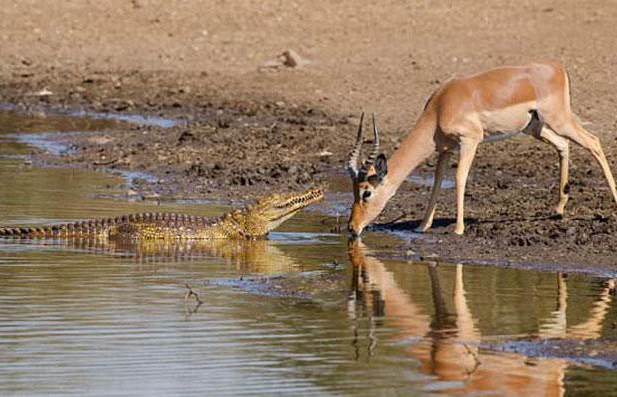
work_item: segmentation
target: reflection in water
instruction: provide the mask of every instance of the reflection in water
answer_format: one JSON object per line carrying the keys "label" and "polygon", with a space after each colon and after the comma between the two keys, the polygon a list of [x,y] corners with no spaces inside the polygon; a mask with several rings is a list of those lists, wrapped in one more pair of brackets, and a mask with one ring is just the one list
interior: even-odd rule
{"label": "reflection in water", "polygon": [[[241,273],[280,274],[290,273],[298,270],[297,261],[281,251],[273,242],[266,239],[252,240],[227,240],[223,239],[205,240],[138,240],[122,239],[112,240],[105,238],[66,238],[54,239],[37,238],[16,240],[8,238],[0,238],[0,250],[14,249],[33,251],[39,251],[47,249],[73,251],[94,254],[104,254],[132,258],[135,262],[143,264],[147,263],[156,264],[172,263],[188,261],[198,261],[207,258],[223,259]],[[278,244],[286,241],[279,239]],[[305,234],[308,239],[312,234]]]}
{"label": "reflection in water", "polygon": [[[451,394],[467,395],[479,392],[483,395],[524,396],[563,396],[565,392],[564,376],[571,363],[563,359],[539,358],[533,359],[514,353],[499,353],[484,351],[478,348],[483,338],[468,304],[464,281],[464,267],[460,264],[455,265],[454,285],[452,293],[453,311],[448,311],[443,290],[435,266],[429,265],[428,269],[434,314],[431,319],[394,279],[393,275],[380,260],[366,255],[367,251],[359,239],[349,246],[349,256],[354,269],[349,305],[352,322],[356,322],[357,306],[372,310],[373,315],[390,317],[401,331],[400,337],[414,341],[408,347],[408,353],[421,362],[421,371],[436,376],[440,383],[432,387]],[[585,322],[569,327],[566,319],[567,297],[567,277],[559,273],[556,280],[557,296],[557,308],[539,329],[539,338],[598,338],[611,302],[610,291],[615,288],[615,280],[609,280],[601,290],[599,299],[595,301]],[[380,302],[377,308],[371,302]]]}

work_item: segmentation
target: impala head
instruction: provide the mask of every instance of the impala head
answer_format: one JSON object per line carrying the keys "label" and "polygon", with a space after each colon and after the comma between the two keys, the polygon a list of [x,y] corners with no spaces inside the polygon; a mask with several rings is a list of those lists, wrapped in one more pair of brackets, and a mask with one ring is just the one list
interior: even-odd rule
{"label": "impala head", "polygon": [[255,204],[247,206],[244,210],[239,210],[232,215],[243,228],[246,235],[255,237],[262,236],[274,229],[293,216],[299,211],[307,206],[320,200],[324,197],[323,189],[310,189],[306,191],[298,193],[285,193],[281,194],[277,193],[266,196],[262,198]]}
{"label": "impala head", "polygon": [[357,237],[370,222],[377,217],[384,207],[389,197],[389,194],[385,186],[385,180],[387,173],[387,163],[385,155],[379,153],[379,134],[375,123],[375,119],[373,114],[373,132],[374,136],[373,145],[367,158],[358,170],[358,160],[363,142],[362,131],[364,113],[362,113],[358,130],[356,142],[348,163],[348,170],[352,181],[354,196],[354,200],[348,225],[348,229],[352,237]]}

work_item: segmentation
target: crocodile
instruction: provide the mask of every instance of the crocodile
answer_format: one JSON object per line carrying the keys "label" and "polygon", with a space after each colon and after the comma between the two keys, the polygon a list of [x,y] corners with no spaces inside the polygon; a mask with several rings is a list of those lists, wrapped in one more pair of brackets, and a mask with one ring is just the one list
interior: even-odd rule
{"label": "crocodile", "polygon": [[323,190],[315,188],[299,193],[276,193],[263,197],[254,204],[230,212],[218,218],[209,218],[178,213],[136,213],[117,217],[79,221],[75,222],[33,227],[14,227],[0,228],[0,236],[16,238],[94,238],[152,240],[156,239],[173,240],[251,239],[256,239],[264,236],[290,218],[303,208],[322,199],[324,195]]}

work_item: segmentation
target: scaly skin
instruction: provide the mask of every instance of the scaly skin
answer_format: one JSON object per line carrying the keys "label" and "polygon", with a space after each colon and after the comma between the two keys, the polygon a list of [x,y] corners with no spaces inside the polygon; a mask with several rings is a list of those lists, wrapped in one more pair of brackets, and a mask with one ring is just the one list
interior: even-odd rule
{"label": "scaly skin", "polygon": [[311,189],[301,193],[273,194],[260,199],[256,204],[248,206],[241,210],[236,210],[215,219],[176,213],[140,213],[111,218],[81,221],[63,224],[34,227],[0,228],[0,236],[19,238],[76,238],[145,239],[183,240],[196,239],[202,240],[215,239],[254,239],[264,236],[305,207],[323,198],[323,191],[319,189]]}

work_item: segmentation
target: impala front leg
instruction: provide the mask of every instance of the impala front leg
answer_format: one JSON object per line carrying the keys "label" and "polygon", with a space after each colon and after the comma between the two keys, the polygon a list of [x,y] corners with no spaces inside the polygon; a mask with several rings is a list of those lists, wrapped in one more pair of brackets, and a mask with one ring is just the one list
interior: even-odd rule
{"label": "impala front leg", "polygon": [[464,222],[464,199],[466,183],[469,171],[479,143],[481,139],[471,138],[462,138],[460,145],[460,157],[457,171],[456,180],[457,210],[457,216],[456,225],[454,233],[461,236],[464,232],[465,227]]}
{"label": "impala front leg", "polygon": [[441,152],[439,155],[434,178],[434,183],[428,205],[424,218],[420,226],[416,230],[419,232],[424,232],[430,228],[432,224],[435,211],[436,202],[441,186],[447,163],[450,156],[450,152]]}

